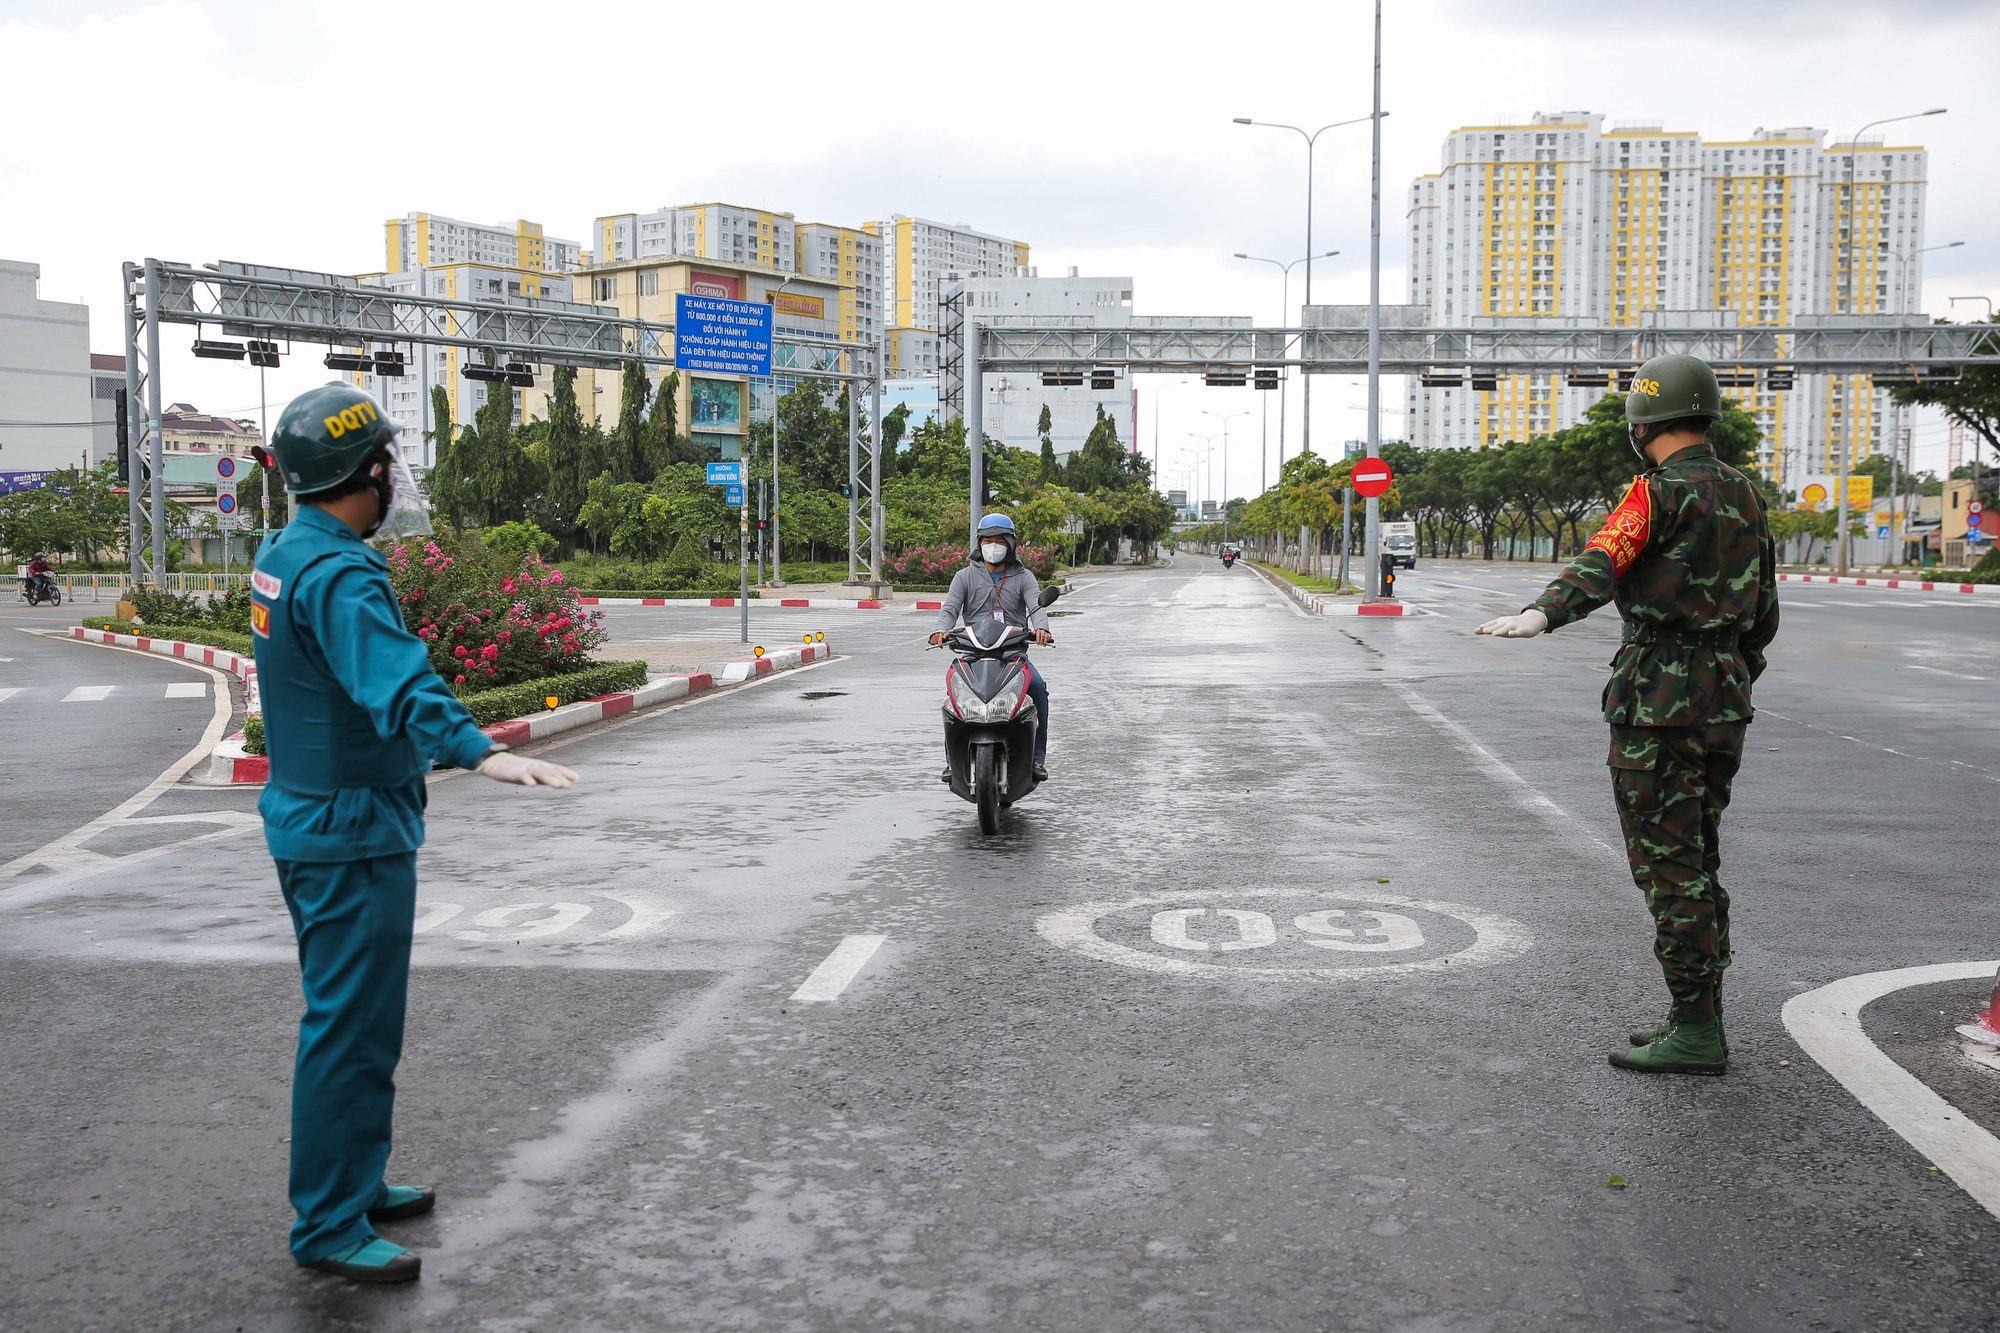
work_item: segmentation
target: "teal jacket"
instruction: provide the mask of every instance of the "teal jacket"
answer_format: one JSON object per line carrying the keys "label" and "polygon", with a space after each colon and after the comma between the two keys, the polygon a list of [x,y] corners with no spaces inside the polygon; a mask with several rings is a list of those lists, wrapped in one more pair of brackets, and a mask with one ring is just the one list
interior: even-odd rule
{"label": "teal jacket", "polygon": [[318,862],[350,861],[416,850],[424,841],[425,776],[434,762],[470,768],[495,746],[429,663],[426,645],[405,628],[384,558],[338,519],[317,508],[300,506],[293,521],[260,549],[252,582],[252,628],[271,777],[259,803],[270,854],[278,860]]}

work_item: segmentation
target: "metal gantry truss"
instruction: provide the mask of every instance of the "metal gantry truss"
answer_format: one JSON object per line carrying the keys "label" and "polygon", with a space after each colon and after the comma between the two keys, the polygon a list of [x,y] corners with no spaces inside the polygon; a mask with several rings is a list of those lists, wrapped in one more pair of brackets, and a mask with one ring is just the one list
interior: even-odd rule
{"label": "metal gantry truss", "polygon": [[[165,498],[158,357],[160,324],[215,325],[229,336],[353,348],[402,344],[453,347],[494,354],[494,358],[613,370],[630,361],[671,367],[675,363],[673,326],[617,315],[604,307],[535,298],[476,300],[417,295],[364,284],[351,276],[225,261],[205,268],[149,259],[123,265],[127,344],[127,386],[132,415],[128,502],[130,570],[135,580],[155,583],[165,564]],[[879,460],[874,442],[879,433],[883,355],[879,344],[860,345],[773,329],[773,377],[840,381],[848,386],[850,577],[858,576],[857,543],[864,532],[868,539],[870,580],[880,579]],[[856,402],[864,385],[873,385],[873,422],[860,432]]]}

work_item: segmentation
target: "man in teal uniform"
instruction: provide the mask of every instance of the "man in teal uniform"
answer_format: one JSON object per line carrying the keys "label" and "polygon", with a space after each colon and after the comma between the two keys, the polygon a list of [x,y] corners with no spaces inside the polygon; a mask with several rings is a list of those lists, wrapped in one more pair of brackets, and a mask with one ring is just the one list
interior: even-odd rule
{"label": "man in teal uniform", "polygon": [[376,1236],[373,1225],[428,1213],[436,1198],[431,1190],[386,1184],[397,1064],[401,1050],[414,912],[416,851],[424,839],[425,776],[435,762],[470,769],[501,782],[568,787],[578,776],[566,768],[512,754],[488,738],[429,663],[425,644],[405,628],[383,556],[363,540],[429,531],[421,496],[396,444],[397,428],[366,393],[335,382],[295,398],[280,418],[270,448],[297,510],[294,520],[259,551],[253,576],[252,628],[271,772],[258,806],[298,941],[305,1002],[294,1075],[290,1194],[297,1216],[290,1244],[297,1263],[359,1281],[390,1282],[418,1277],[419,1257]]}

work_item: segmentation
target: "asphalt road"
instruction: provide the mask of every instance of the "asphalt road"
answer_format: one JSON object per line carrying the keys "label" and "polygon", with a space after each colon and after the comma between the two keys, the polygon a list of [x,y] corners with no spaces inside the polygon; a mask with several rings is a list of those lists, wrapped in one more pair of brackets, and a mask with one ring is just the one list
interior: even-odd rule
{"label": "asphalt road", "polygon": [[[1726,1079],[1647,1078],[1607,1067],[1603,1054],[1665,1008],[1646,916],[1619,852],[1596,701],[1618,626],[1609,614],[1534,642],[1472,639],[1472,625],[1525,603],[1549,569],[1426,562],[1400,582],[1416,613],[1400,621],[1298,616],[1251,571],[1184,556],[1169,570],[1101,577],[1063,603],[1050,650],[1054,779],[983,840],[971,808],[938,785],[942,656],[922,649],[928,613],[759,611],[764,637],[824,628],[840,660],[542,746],[587,776],[571,793],[508,791],[464,775],[433,784],[393,1179],[437,1184],[439,1213],[394,1231],[427,1259],[416,1287],[365,1291],[291,1268],[284,1252],[287,1085],[297,998],[290,929],[255,831],[0,885],[1,1324],[26,1328],[909,1329],[1960,1329],[1996,1326],[2000,1224],[1801,1052],[1779,1020],[1786,999],[1848,975],[2000,953],[2000,913],[1978,869],[1998,841],[2000,760],[1989,704],[2000,609],[1992,600],[1792,585],[1726,836],[1737,953],[1728,991],[1733,1068]],[[94,785],[106,810],[153,777],[86,775],[77,746],[41,739],[42,784]],[[727,633],[734,611],[615,611],[618,638]],[[1970,986],[1896,1000],[1889,1031],[1965,1021]],[[2000,1094],[1952,1066],[1950,1093],[1991,1126]],[[1942,1059],[1934,1042],[1898,1059],[1920,1072]],[[230,799],[173,790],[168,807]]]}

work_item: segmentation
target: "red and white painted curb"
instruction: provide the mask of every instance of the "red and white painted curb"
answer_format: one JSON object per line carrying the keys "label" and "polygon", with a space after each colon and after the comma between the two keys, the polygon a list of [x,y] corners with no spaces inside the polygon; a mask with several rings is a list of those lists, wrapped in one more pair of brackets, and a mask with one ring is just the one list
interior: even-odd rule
{"label": "red and white painted curb", "polygon": [[1405,605],[1399,601],[1363,602],[1357,597],[1337,597],[1312,594],[1253,563],[1248,566],[1256,571],[1269,584],[1289,597],[1310,615],[1323,615],[1401,616],[1405,614]]}
{"label": "red and white painted curb", "polygon": [[1780,581],[1850,585],[1893,588],[1916,591],[1995,596],[2000,594],[2000,584],[1981,584],[1954,582],[1941,582],[1908,578],[1893,578],[1843,577],[1827,575],[1781,573],[1777,576]]}
{"label": "red and white painted curb", "polygon": [[[890,602],[871,599],[789,598],[753,598],[748,600],[751,606],[774,606],[831,610],[869,610],[890,609]],[[578,599],[581,604],[588,606],[644,606],[651,607],[686,606],[735,607],[739,603],[737,598],[630,598],[585,596]]]}
{"label": "red and white painted curb", "polygon": [[[831,659],[832,646],[822,641],[726,663],[719,683],[711,672],[679,673],[655,677],[632,691],[605,695],[483,727],[482,731],[498,743],[515,746],[698,694],[716,687]],[[73,627],[70,635],[81,640],[181,657],[231,672],[245,682],[247,710],[258,711],[255,660],[223,649]],[[212,750],[205,785],[263,784],[269,779],[269,758],[246,753],[243,732],[227,737]]]}

